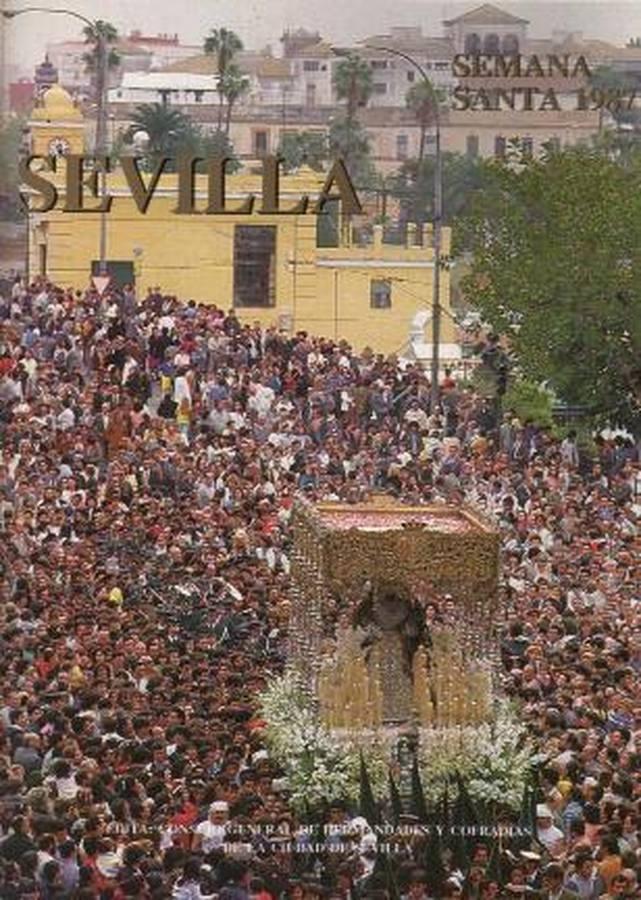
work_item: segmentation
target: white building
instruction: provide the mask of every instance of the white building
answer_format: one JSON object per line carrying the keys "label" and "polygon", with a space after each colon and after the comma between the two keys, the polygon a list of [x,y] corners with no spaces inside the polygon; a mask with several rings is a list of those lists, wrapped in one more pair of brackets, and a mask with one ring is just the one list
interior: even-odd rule
{"label": "white building", "polygon": [[125,74],[120,85],[109,90],[109,105],[128,104],[158,103],[179,106],[196,104],[209,105],[219,103],[217,90],[218,78],[215,74],[202,75],[180,72],[166,72],[129,73]]}
{"label": "white building", "polygon": [[141,48],[151,54],[151,70],[158,70],[163,69],[173,64],[192,57],[203,51],[201,45],[185,45],[180,43],[178,34],[171,35],[167,34],[146,35],[137,30],[129,33],[128,42]]}

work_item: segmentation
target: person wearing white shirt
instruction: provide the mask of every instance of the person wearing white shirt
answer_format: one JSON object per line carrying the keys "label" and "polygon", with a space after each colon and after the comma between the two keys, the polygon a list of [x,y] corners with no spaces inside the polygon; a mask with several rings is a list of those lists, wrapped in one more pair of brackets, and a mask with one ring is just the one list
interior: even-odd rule
{"label": "person wearing white shirt", "polygon": [[222,846],[225,841],[229,812],[228,804],[224,801],[215,801],[210,805],[207,819],[196,826],[192,844],[192,849],[197,853],[200,849],[205,855]]}

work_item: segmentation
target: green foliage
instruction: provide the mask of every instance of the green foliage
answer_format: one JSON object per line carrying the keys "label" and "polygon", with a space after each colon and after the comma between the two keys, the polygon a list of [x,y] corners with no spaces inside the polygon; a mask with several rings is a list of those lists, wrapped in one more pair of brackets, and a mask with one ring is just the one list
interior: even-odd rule
{"label": "green foliage", "polygon": [[592,415],[641,432],[641,189],[641,158],[636,154],[625,167],[593,147],[566,149],[541,159],[523,160],[517,167],[491,162],[484,164],[485,191],[475,193],[471,209],[457,236],[474,252],[470,273],[463,281],[464,294],[496,331],[509,335],[511,348],[525,377],[535,382],[547,381],[557,396],[567,403],[584,405]]}
{"label": "green foliage", "polygon": [[6,221],[20,221],[24,215],[24,210],[19,193],[19,184],[18,165],[21,151],[23,130],[25,123],[21,118],[7,118],[0,126],[0,218]]}
{"label": "green foliage", "polygon": [[204,158],[217,157],[222,157],[228,160],[226,171],[231,174],[239,170],[242,166],[235,154],[234,148],[226,132],[218,131],[218,130],[208,134],[198,132],[197,153]]}
{"label": "green foliage", "polygon": [[[118,40],[118,31],[111,23],[101,20],[97,20],[94,26],[87,25],[83,30],[86,45],[87,44],[92,45],[92,49],[84,54],[83,58],[87,71],[93,74],[97,74],[98,55],[97,50],[98,37],[102,34],[107,45],[114,45]],[[121,59],[118,51],[111,46],[108,47],[107,69],[116,69],[120,64]]]}
{"label": "green foliage", "polygon": [[232,173],[241,167],[235,156],[233,147],[225,131],[218,130],[210,134],[206,133],[187,116],[178,110],[157,103],[155,104],[143,104],[137,107],[132,117],[132,123],[127,136],[130,141],[137,130],[144,130],[149,136],[148,150],[145,156],[145,168],[154,168],[155,164],[160,158],[167,157],[174,159],[180,156],[224,157],[230,160],[226,170]]}
{"label": "green foliage", "polygon": [[[231,80],[228,76],[231,69],[233,57],[243,49],[243,43],[239,36],[232,30],[225,28],[212,29],[210,35],[204,40],[204,53],[216,56],[218,77],[217,89],[219,97],[218,122],[218,130],[223,131],[223,103],[232,96],[231,105],[240,96],[238,92],[240,84],[239,78],[241,73],[234,67]],[[227,119],[227,131],[229,131],[229,121],[231,112],[228,108]],[[244,92],[245,88],[240,86],[240,94]],[[234,72],[238,73],[238,78],[235,77]]]}
{"label": "green foliage", "polygon": [[247,75],[242,72],[233,62],[227,66],[221,78],[221,91],[227,106],[225,124],[225,133],[229,134],[233,106],[239,100],[250,90],[250,81]]}
{"label": "green foliage", "polygon": [[321,132],[288,132],[282,135],[277,154],[283,158],[283,167],[285,172],[289,172],[305,164],[317,171],[322,171],[325,167],[329,155],[328,138],[326,134]]}
{"label": "green foliage", "polygon": [[333,121],[329,130],[329,152],[330,158],[342,158],[345,163],[356,189],[361,191],[375,188],[377,184],[377,174],[371,156],[370,140],[366,132],[357,121],[345,117]]}
{"label": "green foliage", "polygon": [[442,98],[440,94],[427,79],[423,79],[411,86],[406,95],[406,104],[412,111],[420,128],[420,137],[418,159],[419,163],[424,159],[427,129],[437,121],[438,115],[438,108]]}
{"label": "green foliage", "polygon": [[[408,220],[420,224],[434,220],[434,185],[435,161],[433,156],[428,156],[420,160],[407,160],[390,180],[391,192],[400,202],[403,216]],[[484,169],[480,161],[459,153],[444,153],[442,159],[443,185],[443,223],[450,225],[454,220],[468,209],[472,197],[484,184]]]}
{"label": "green foliage", "polygon": [[552,410],[552,399],[549,393],[543,390],[536,385],[524,379],[514,381],[507,390],[503,400],[503,409],[513,411],[522,422],[529,420],[542,427],[552,427],[553,423]]}
{"label": "green foliage", "polygon": [[239,36],[232,30],[223,27],[221,28],[212,29],[210,35],[205,39],[204,46],[204,53],[217,56],[217,63],[218,73],[222,76],[236,54],[243,50],[243,43]]}
{"label": "green foliage", "polygon": [[371,69],[367,62],[354,53],[350,53],[334,67],[332,82],[338,100],[346,100],[347,120],[351,122],[355,117],[358,107],[366,105],[372,91],[372,76]]}

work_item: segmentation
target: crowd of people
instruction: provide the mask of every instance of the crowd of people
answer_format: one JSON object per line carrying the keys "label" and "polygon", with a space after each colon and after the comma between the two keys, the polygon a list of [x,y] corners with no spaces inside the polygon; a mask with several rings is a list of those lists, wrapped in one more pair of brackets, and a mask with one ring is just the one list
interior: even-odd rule
{"label": "crowd of people", "polygon": [[356,812],[334,797],[324,820],[341,825],[342,851],[306,846],[301,821],[288,801],[287,783],[267,747],[256,698],[287,660],[288,584],[291,553],[290,514],[296,494],[353,501],[380,490],[412,503],[474,501],[496,518],[502,531],[503,619],[499,624],[504,690],[515,698],[544,756],[536,828],[529,848],[510,854],[504,879],[491,872],[483,840],[472,846],[470,871],[446,871],[439,895],[483,900],[511,896],[610,898],[641,896],[641,557],[639,553],[641,474],[639,447],[629,438],[599,439],[588,453],[570,432],[563,440],[444,376],[439,411],[429,411],[429,377],[421,367],[326,339],[241,323],[234,312],[150,292],[143,300],[131,288],[77,291],[17,278],[0,297],[0,676],[0,898],[153,898],[245,900],[400,897],[421,900],[436,895],[432,874],[411,843],[404,848],[393,891],[371,834],[364,835]]}

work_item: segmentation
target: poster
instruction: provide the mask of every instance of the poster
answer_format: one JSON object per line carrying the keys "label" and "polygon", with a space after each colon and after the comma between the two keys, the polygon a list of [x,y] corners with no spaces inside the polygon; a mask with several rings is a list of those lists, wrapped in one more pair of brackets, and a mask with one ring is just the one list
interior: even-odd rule
{"label": "poster", "polygon": [[40,898],[217,898],[222,900],[508,898],[629,898],[641,896],[640,764],[641,286],[641,6],[635,2],[576,0],[299,2],[122,0],[0,1],[0,896]]}

